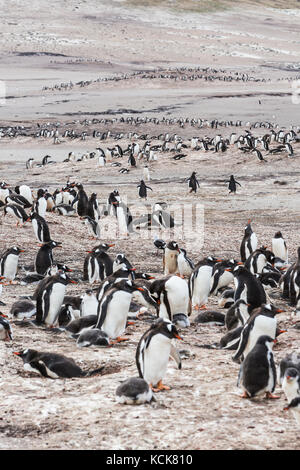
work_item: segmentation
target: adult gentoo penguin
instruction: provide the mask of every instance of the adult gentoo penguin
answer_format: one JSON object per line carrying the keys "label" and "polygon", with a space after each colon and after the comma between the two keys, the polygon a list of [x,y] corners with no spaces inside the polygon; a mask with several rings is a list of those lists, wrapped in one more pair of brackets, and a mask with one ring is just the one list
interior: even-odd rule
{"label": "adult gentoo penguin", "polygon": [[116,401],[122,404],[137,405],[145,403],[149,403],[154,400],[153,392],[149,385],[143,378],[139,377],[132,377],[124,381],[117,387],[116,392]]}
{"label": "adult gentoo penguin", "polygon": [[4,206],[4,211],[3,215],[6,216],[6,215],[10,215],[14,216],[17,220],[17,226],[19,225],[22,227],[24,223],[25,223],[30,220],[29,216],[28,215],[22,206],[17,204],[6,204],[8,205]]}
{"label": "adult gentoo penguin", "polygon": [[43,287],[43,288],[39,290],[37,297],[37,306],[36,321],[37,325],[44,324],[51,327],[55,325],[62,305],[64,300],[66,285],[70,283],[77,283],[71,279],[64,273],[58,272],[55,276],[50,276],[48,280]]}
{"label": "adult gentoo penguin", "polygon": [[84,371],[77,365],[73,359],[59,354],[47,352],[41,352],[31,349],[27,349],[13,353],[22,358],[24,365],[24,369],[27,371],[36,373],[41,375],[44,377],[56,379],[61,378],[84,377],[88,377],[99,373],[103,370],[104,366],[94,370],[88,371]]}
{"label": "adult gentoo penguin", "polygon": [[140,189],[139,190],[138,193],[140,198],[145,199],[147,199],[147,189],[151,189],[149,190],[153,191],[152,188],[148,187],[145,183],[144,180],[141,180],[139,185],[136,187]]}
{"label": "adult gentoo penguin", "polygon": [[192,272],[195,268],[195,266],[193,262],[187,255],[187,253],[185,249],[181,248],[177,257],[178,272],[182,277],[187,276],[188,278]]}
{"label": "adult gentoo penguin", "polygon": [[228,187],[229,191],[229,194],[233,193],[236,194],[237,186],[236,188],[237,183],[240,187],[241,186],[239,182],[235,180],[234,175],[231,175],[230,178],[230,180],[225,182],[229,183]]}
{"label": "adult gentoo penguin", "polygon": [[250,317],[245,324],[241,332],[239,345],[233,359],[236,363],[242,355],[245,360],[245,358],[253,348],[260,336],[268,336],[274,339],[276,338],[277,328],[277,321],[275,316],[283,311],[269,304],[261,306],[259,309],[253,311]]}
{"label": "adult gentoo penguin", "polygon": [[41,217],[45,218],[46,214],[47,206],[47,201],[45,197],[46,192],[45,190],[40,188],[37,193],[37,199],[34,205],[34,211],[38,213]]}
{"label": "adult gentoo penguin", "polygon": [[288,263],[288,250],[287,245],[280,231],[279,231],[275,233],[274,238],[272,238],[272,252],[274,253],[275,257],[281,258],[283,260],[287,263]]}
{"label": "adult gentoo penguin", "polygon": [[92,248],[94,249],[88,251],[89,254],[86,257],[84,261],[83,276],[83,280],[93,283],[99,280],[104,280],[108,276],[110,276],[113,272],[113,261],[111,257],[106,253],[109,248],[114,246],[114,244],[103,243]]}
{"label": "adult gentoo penguin", "polygon": [[259,337],[256,344],[247,356],[242,364],[240,373],[241,385],[244,391],[242,398],[252,398],[260,395],[265,394],[267,398],[280,398],[273,394],[276,383],[276,371],[272,349],[274,343],[274,339],[266,335],[264,335]]}
{"label": "adult gentoo penguin", "polygon": [[174,241],[169,241],[171,242],[168,242],[164,250],[163,262],[164,274],[165,275],[173,274],[177,272],[178,270],[178,265],[177,261],[178,253],[180,252],[179,249],[178,243]]}
{"label": "adult gentoo penguin", "polygon": [[174,324],[168,320],[162,319],[158,319],[142,336],[138,344],[136,352],[136,363],[140,378],[144,378],[154,392],[165,390],[170,390],[169,386],[163,385],[162,381],[166,373],[168,362],[170,355],[176,360],[179,369],[181,369],[181,362],[176,351],[171,342],[173,338],[182,339],[179,335],[177,330]]}
{"label": "adult gentoo penguin", "polygon": [[100,226],[98,222],[98,218],[97,220],[95,220],[88,216],[83,216],[84,222],[87,227],[90,234],[90,238],[95,239],[100,239],[101,237],[101,233]]}
{"label": "adult gentoo penguin", "polygon": [[123,280],[113,285],[104,295],[98,307],[98,318],[96,327],[104,331],[109,337],[117,342],[127,340],[127,338],[122,338],[121,334],[125,331],[130,304],[133,292],[137,290],[143,291],[143,288],[135,285],[131,280]]}
{"label": "adult gentoo penguin", "polygon": [[263,304],[267,303],[266,293],[262,284],[252,273],[242,266],[236,266],[233,270],[235,287],[236,287],[234,298],[235,303],[240,298],[244,300],[246,304],[240,306],[240,312],[243,318],[245,323],[251,313],[254,309],[259,307]]}
{"label": "adult gentoo penguin", "polygon": [[85,216],[88,214],[88,210],[89,200],[87,195],[83,188],[83,185],[79,183],[75,185],[78,189],[77,198],[78,196],[77,211],[78,215],[81,217]]}
{"label": "adult gentoo penguin", "polygon": [[256,250],[258,241],[257,242],[257,237],[255,233],[252,229],[251,226],[251,220],[249,219],[247,224],[245,228],[244,236],[240,246],[241,262],[245,262],[252,252]]}
{"label": "adult gentoo penguin", "polygon": [[150,287],[150,293],[157,303],[159,307],[159,317],[173,321],[174,315],[179,313],[187,315],[191,313],[189,293],[188,283],[183,279],[175,275],[171,275],[164,278],[153,281]]}
{"label": "adult gentoo penguin", "polygon": [[42,245],[38,252],[36,257],[35,260],[35,270],[38,274],[45,275],[47,271],[53,264],[53,257],[52,250],[55,248],[61,248],[61,242],[50,241],[49,242]]}
{"label": "adult gentoo penguin", "polygon": [[80,313],[81,317],[89,315],[97,315],[98,303],[98,301],[96,297],[91,289],[88,289],[82,297],[82,300],[80,306]]}
{"label": "adult gentoo penguin", "polygon": [[201,187],[200,186],[200,185],[197,178],[196,177],[196,173],[194,170],[191,175],[187,180],[188,182],[188,186],[190,189],[190,193],[194,192],[195,193],[197,192],[197,188]]}
{"label": "adult gentoo penguin", "polygon": [[17,272],[18,266],[19,257],[20,253],[24,252],[24,250],[19,248],[20,247],[13,246],[5,251],[1,256],[0,261],[0,275],[11,283],[15,278]]}
{"label": "adult gentoo penguin", "polygon": [[189,279],[189,288],[192,305],[195,309],[204,308],[207,301],[210,293],[211,279],[212,274],[215,263],[222,261],[211,256],[208,256],[196,264],[196,266]]}
{"label": "adult gentoo penguin", "polygon": [[48,225],[45,219],[38,214],[37,212],[34,212],[30,214],[30,220],[31,220],[34,233],[37,239],[40,243],[47,243],[51,241],[50,232]]}

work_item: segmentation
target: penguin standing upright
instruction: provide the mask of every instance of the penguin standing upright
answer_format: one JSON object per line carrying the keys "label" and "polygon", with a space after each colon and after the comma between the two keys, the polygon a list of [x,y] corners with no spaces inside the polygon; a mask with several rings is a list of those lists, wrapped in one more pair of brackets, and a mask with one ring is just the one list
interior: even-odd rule
{"label": "penguin standing upright", "polygon": [[45,190],[40,188],[37,193],[37,199],[34,205],[34,211],[38,213],[38,215],[39,215],[45,219],[47,207],[47,201],[45,197]]}
{"label": "penguin standing upright", "polygon": [[83,185],[79,183],[75,185],[77,186],[78,191],[78,195],[77,193],[78,198],[77,207],[77,212],[80,217],[86,216],[88,213],[88,206],[89,200],[87,195],[83,188]]}
{"label": "penguin standing upright", "polygon": [[148,165],[145,165],[143,171],[143,179],[144,181],[148,181],[149,183],[150,179],[150,174]]}
{"label": "penguin standing upright", "polygon": [[249,218],[247,226],[245,228],[244,236],[240,246],[241,262],[245,262],[250,255],[251,253],[257,249],[257,243],[258,243],[256,234],[253,231],[251,227],[251,221]]}
{"label": "penguin standing upright", "polygon": [[100,225],[98,222],[98,220],[94,220],[94,219],[86,215],[81,217],[84,221],[85,225],[86,225],[90,234],[90,238],[93,239],[100,239],[101,237],[101,232]]}
{"label": "penguin standing upright", "polygon": [[265,335],[275,339],[278,333],[284,332],[280,330],[277,334],[277,321],[275,316],[283,311],[269,304],[263,304],[259,309],[255,309],[244,325],[241,332],[239,345],[233,359],[236,363],[240,357],[245,358],[254,347],[259,337]]}
{"label": "penguin standing upright", "polygon": [[195,193],[197,192],[197,188],[201,187],[200,186],[198,179],[196,177],[196,173],[197,172],[193,171],[190,177],[187,179],[188,183],[188,187],[191,188],[190,191],[190,193],[194,192]]}
{"label": "penguin standing upright", "polygon": [[251,273],[247,269],[242,266],[237,266],[233,269],[234,281],[236,289],[234,295],[234,299],[235,303],[240,298],[245,301],[245,305],[241,305],[239,311],[243,319],[243,323],[245,323],[254,309],[259,307],[263,304],[266,304],[267,302],[266,294],[263,286],[259,280]]}
{"label": "penguin standing upright", "polygon": [[288,250],[287,245],[280,231],[279,231],[275,233],[274,238],[272,238],[272,252],[274,253],[275,257],[277,257],[283,260],[287,263],[288,263]]}
{"label": "penguin standing upright", "polygon": [[43,287],[38,293],[37,298],[37,306],[36,321],[38,325],[43,324],[51,327],[55,325],[62,305],[64,300],[66,287],[69,283],[76,283],[71,279],[64,273],[59,272],[55,275],[50,277]]}
{"label": "penguin standing upright", "polygon": [[244,389],[243,398],[252,398],[260,395],[265,394],[267,398],[280,398],[273,394],[276,384],[276,371],[272,349],[274,343],[274,339],[268,336],[264,335],[259,337],[255,346],[247,356],[242,364],[240,374],[242,388]]}
{"label": "penguin standing upright", "polygon": [[173,316],[180,313],[186,315],[190,315],[190,307],[189,290],[187,282],[183,279],[175,275],[171,275],[161,279],[153,281],[150,287],[150,293],[156,300],[159,307],[159,317],[169,319],[167,320],[173,321]]}
{"label": "penguin standing upright", "polygon": [[151,188],[145,184],[144,180],[141,180],[139,185],[136,187],[139,188],[139,192],[138,193],[140,198],[145,199],[147,199],[147,189],[151,189],[149,190],[153,191],[152,188]]}
{"label": "penguin standing upright", "polygon": [[53,262],[53,256],[52,252],[53,248],[58,248],[62,247],[60,242],[51,241],[49,242],[44,244],[39,250],[36,257],[35,262],[35,270],[38,274],[45,275],[48,269],[52,266]]}
{"label": "penguin standing upright", "polygon": [[45,219],[38,214],[37,212],[34,212],[30,214],[30,219],[32,223],[33,230],[37,239],[40,243],[47,243],[51,241],[50,232],[48,225]]}
{"label": "penguin standing upright", "polygon": [[89,253],[85,259],[84,263],[83,274],[83,280],[88,280],[90,284],[91,284],[99,280],[104,280],[106,277],[111,275],[113,271],[113,261],[111,257],[106,253],[109,248],[114,246],[114,244],[109,244],[103,243],[93,248]]}
{"label": "penguin standing upright", "polygon": [[96,221],[100,219],[100,211],[96,193],[92,193],[89,199],[88,204],[88,208],[87,215]]}
{"label": "penguin standing upright", "polygon": [[219,260],[211,256],[209,256],[197,263],[194,270],[191,274],[188,282],[189,284],[190,297],[192,302],[192,306],[196,308],[194,309],[206,308],[205,305],[208,299],[210,292],[211,280],[214,264],[222,260]]}
{"label": "penguin standing upright", "polygon": [[177,260],[179,252],[179,247],[177,242],[175,241],[171,241],[169,242],[168,242],[164,250],[163,262],[164,274],[165,275],[173,274],[177,272],[178,270],[178,265]]}
{"label": "penguin standing upright", "polygon": [[15,246],[13,246],[5,251],[1,256],[0,261],[0,275],[11,283],[15,278],[17,272],[18,266],[19,257],[20,253],[24,252],[25,251]]}
{"label": "penguin standing upright", "polygon": [[294,367],[289,367],[285,370],[284,375],[282,381],[282,385],[281,385],[285,395],[288,402],[289,403],[295,398],[300,396],[300,375],[299,370]]}
{"label": "penguin standing upright", "polygon": [[143,290],[143,288],[136,286],[131,280],[122,280],[106,292],[98,306],[98,319],[95,327],[104,331],[109,337],[117,342],[127,340],[127,338],[122,338],[120,335],[125,331],[130,304],[133,292],[136,290]]}
{"label": "penguin standing upright", "polygon": [[177,260],[178,270],[179,274],[183,277],[185,276],[189,277],[192,272],[195,268],[195,266],[192,260],[188,257],[187,258],[187,253],[185,249],[181,248],[178,255]]}
{"label": "penguin standing upright", "polygon": [[12,340],[12,330],[9,321],[7,320],[5,315],[3,315],[0,311],[0,340],[8,341]]}
{"label": "penguin standing upright", "polygon": [[22,195],[32,206],[33,201],[32,197],[32,193],[31,188],[27,185],[22,184],[15,187],[15,191],[16,193]]}
{"label": "penguin standing upright", "polygon": [[176,351],[171,342],[173,338],[182,340],[174,324],[168,320],[159,318],[143,335],[138,344],[136,352],[136,363],[140,378],[144,378],[154,392],[165,390],[170,390],[170,387],[163,384],[162,382],[167,370],[168,363],[170,355],[177,361],[178,367],[181,370],[181,362]]}
{"label": "penguin standing upright", "polygon": [[229,194],[233,193],[236,194],[237,186],[236,187],[237,183],[240,187],[241,186],[239,182],[235,180],[234,175],[231,175],[230,178],[230,180],[225,182],[229,183],[228,190],[229,188]]}

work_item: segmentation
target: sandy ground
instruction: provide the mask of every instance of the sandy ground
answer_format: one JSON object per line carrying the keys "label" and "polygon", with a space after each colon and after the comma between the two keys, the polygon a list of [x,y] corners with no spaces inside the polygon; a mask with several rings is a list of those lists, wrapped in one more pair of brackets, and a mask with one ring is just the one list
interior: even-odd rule
{"label": "sandy ground", "polygon": [[[292,102],[291,82],[299,75],[299,10],[239,10],[211,13],[177,12],[170,10],[139,8],[123,2],[60,2],[53,1],[50,12],[41,1],[31,13],[15,1],[11,9],[3,11],[0,68],[7,92],[5,104],[0,108],[2,129],[0,164],[1,179],[13,186],[21,182],[28,184],[35,190],[42,186],[52,191],[66,183],[68,177],[83,183],[87,193],[97,192],[99,201],[104,202],[110,191],[117,187],[135,212],[140,209],[136,186],[141,178],[143,163],[125,175],[109,164],[100,169],[96,159],[71,163],[62,162],[71,150],[78,157],[100,146],[111,147],[117,143],[126,149],[129,131],[150,135],[152,144],[159,143],[158,134],[167,133],[180,135],[187,146],[185,159],[173,161],[174,152],[157,153],[158,160],[150,164],[151,176],[148,206],[159,200],[182,205],[187,212],[186,222],[191,222],[191,206],[203,208],[204,220],[197,218],[194,225],[173,234],[163,231],[158,235],[166,240],[174,236],[195,262],[207,254],[238,258],[245,222],[251,217],[260,245],[269,244],[276,231],[281,230],[286,239],[293,262],[299,242],[300,144],[294,143],[295,156],[289,159],[287,154],[265,155],[266,163],[260,163],[253,154],[244,154],[232,146],[224,153],[190,151],[190,138],[220,135],[227,139],[233,131],[240,135],[255,122],[271,122],[276,130],[299,125],[299,106]],[[129,341],[111,348],[79,349],[65,334],[56,335],[43,329],[25,329],[13,324],[13,342],[0,344],[1,391],[0,420],[0,449],[196,449],[298,450],[299,429],[290,413],[282,411],[287,402],[280,387],[275,388],[280,400],[241,400],[236,384],[239,366],[232,361],[230,351],[209,350],[198,346],[215,343],[224,333],[225,327],[195,324],[193,311],[191,327],[180,332],[185,341],[175,346],[190,352],[180,372],[171,359],[165,381],[173,389],[157,395],[156,404],[133,407],[117,405],[114,392],[121,380],[137,375],[135,352],[139,339],[150,324],[141,319],[127,329]],[[54,252],[55,260],[68,264],[80,282],[76,287],[68,287],[68,293],[82,294],[89,286],[81,280],[85,251],[94,246],[79,218],[65,218],[49,213],[47,217],[52,238],[62,242],[63,248]],[[106,365],[102,375],[83,379],[53,380],[40,378],[23,370],[22,361],[11,353],[27,347],[61,353],[73,358],[86,370]],[[160,278],[163,274],[161,255],[157,257],[153,244],[154,233],[116,239],[111,218],[102,221],[103,241],[113,241],[112,256],[123,251],[136,268]],[[25,250],[20,259],[20,268],[33,262],[37,249],[30,223],[16,229],[14,219],[0,217],[1,251],[16,243]],[[274,348],[276,364],[290,351],[299,349],[299,331],[293,328],[292,309],[278,297],[278,290],[269,292],[276,305],[286,310],[278,316],[279,325],[287,329]],[[211,67],[203,76],[214,76],[212,82],[201,78],[186,80],[166,78],[132,75],[136,72],[162,70],[165,75],[180,66],[193,69]],[[243,127],[221,126],[217,130],[187,123],[182,127],[162,121],[163,117],[176,118],[180,117],[243,121]],[[30,295],[35,288],[20,286],[21,268],[16,285],[4,287],[1,300],[7,304],[1,310],[8,314],[12,303],[21,295]],[[35,137],[42,122],[48,128],[59,122],[59,144],[53,144],[53,138]],[[32,156],[37,163],[48,153],[57,163],[42,168],[25,169],[25,161]],[[158,117],[160,124],[126,124],[118,122],[120,117]],[[184,181],[195,169],[201,186],[196,196],[189,195]],[[93,129],[123,133],[124,137],[118,141],[112,138],[102,142],[92,137]],[[226,181],[232,172],[241,185],[236,196],[228,196]],[[222,81],[214,77],[234,76],[235,72],[253,77],[258,81]],[[87,133],[86,140],[61,137],[65,128]],[[26,135],[7,137],[7,126],[24,125]],[[269,133],[267,128],[251,128],[254,135]],[[71,80],[73,89],[52,88]],[[209,297],[209,308],[217,306],[217,297]],[[100,78],[120,77],[124,80],[96,81]],[[82,80],[92,82],[85,86],[75,85]],[[110,121],[96,123],[91,120],[104,118]],[[125,157],[121,165],[128,167]],[[181,212],[174,215],[181,221]]]}

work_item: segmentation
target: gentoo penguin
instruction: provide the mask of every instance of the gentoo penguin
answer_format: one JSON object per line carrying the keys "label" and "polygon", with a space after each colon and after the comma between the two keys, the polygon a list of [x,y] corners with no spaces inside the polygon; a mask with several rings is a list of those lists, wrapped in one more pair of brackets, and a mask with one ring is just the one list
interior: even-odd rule
{"label": "gentoo penguin", "polygon": [[20,206],[24,208],[25,209],[30,208],[32,205],[26,198],[19,194],[11,193],[5,199],[6,204],[15,204]]}
{"label": "gentoo penguin", "polygon": [[37,194],[37,199],[34,205],[34,211],[38,213],[38,215],[39,215],[45,219],[47,207],[47,201],[45,197],[46,190],[39,188]]}
{"label": "gentoo penguin", "polygon": [[297,252],[297,260],[292,266],[289,277],[289,292],[290,304],[294,306],[295,304],[296,306],[296,310],[299,310],[299,306],[298,303],[300,295],[300,247],[298,247]]}
{"label": "gentoo penguin", "polygon": [[195,266],[192,260],[188,257],[187,258],[187,253],[185,249],[181,248],[177,257],[178,273],[183,277],[187,276],[186,277],[190,276],[192,272],[195,268]]}
{"label": "gentoo penguin", "polygon": [[167,277],[153,281],[150,287],[150,293],[157,303],[159,307],[159,317],[173,321],[173,317],[175,314],[182,313],[188,316],[191,312],[190,305],[189,290],[187,282],[183,279],[175,275],[169,275]]}
{"label": "gentoo penguin", "polygon": [[285,411],[287,410],[291,410],[298,425],[300,424],[300,396],[296,396],[284,409]]}
{"label": "gentoo penguin", "polygon": [[[128,269],[133,272],[136,270],[132,267],[132,265],[123,253],[118,253],[120,254],[117,254],[115,259],[113,262],[113,272],[115,272],[122,268]],[[134,278],[135,276],[133,275],[132,277]]]}
{"label": "gentoo penguin", "polygon": [[281,258],[283,260],[287,263],[288,263],[288,250],[287,245],[280,231],[279,231],[275,233],[274,238],[272,238],[272,252],[274,253],[275,257]]}
{"label": "gentoo penguin", "polygon": [[297,369],[299,374],[300,374],[300,354],[294,351],[292,353],[288,353],[285,357],[281,359],[279,366],[278,375],[278,381],[280,385],[282,385],[285,373],[288,368],[292,368]]}
{"label": "gentoo penguin", "polygon": [[113,285],[113,287],[106,292],[98,306],[98,318],[96,327],[104,331],[109,337],[117,342],[127,340],[127,338],[122,338],[121,334],[125,331],[130,304],[133,292],[136,290],[143,290],[143,288],[136,286],[131,280],[123,280]]}
{"label": "gentoo penguin", "polygon": [[266,336],[271,337],[274,341],[276,337],[277,322],[275,315],[283,311],[269,304],[264,304],[258,309],[253,311],[250,317],[243,327],[238,348],[232,359],[236,362],[239,362],[239,358],[241,357],[245,358],[253,348],[260,336]]}
{"label": "gentoo penguin", "polygon": [[103,331],[97,328],[88,328],[90,329],[86,329],[80,333],[77,339],[76,343],[77,347],[103,346],[109,346],[111,343],[109,338],[107,334]]}
{"label": "gentoo penguin", "polygon": [[230,306],[226,313],[225,318],[225,325],[228,331],[236,328],[240,325],[244,326],[244,323],[240,320],[242,319],[243,321],[243,318],[240,313],[239,311],[240,305],[243,305],[250,306],[246,304],[245,300],[240,298]]}
{"label": "gentoo penguin", "polygon": [[59,272],[55,275],[50,277],[47,282],[42,289],[38,292],[37,299],[37,305],[36,321],[38,325],[43,324],[51,327],[55,325],[58,316],[62,305],[64,300],[66,285],[70,283],[77,283],[71,279],[64,273]]}
{"label": "gentoo penguin", "polygon": [[57,320],[58,327],[64,329],[64,327],[70,323],[71,321],[75,320],[75,316],[73,308],[71,304],[63,304],[58,315]]}
{"label": "gentoo penguin", "polygon": [[10,215],[14,216],[17,220],[17,226],[20,225],[21,227],[28,221],[30,221],[30,219],[23,207],[17,204],[6,204],[8,205],[4,206],[4,211],[3,215],[6,216],[6,215]]}
{"label": "gentoo penguin", "polygon": [[9,322],[6,318],[6,315],[5,315],[0,312],[0,340],[2,340],[7,341],[12,340],[12,330]]}
{"label": "gentoo penguin", "polygon": [[80,306],[80,313],[81,317],[89,315],[97,315],[98,303],[98,301],[92,290],[88,289],[86,292],[82,297],[81,303]]}
{"label": "gentoo penguin", "polygon": [[35,270],[38,274],[45,275],[47,271],[53,264],[53,257],[52,250],[55,248],[61,248],[61,244],[60,242],[50,241],[50,242],[43,244],[39,250],[35,259]]}
{"label": "gentoo penguin", "polygon": [[59,204],[54,206],[53,211],[58,213],[59,215],[68,216],[75,216],[76,214],[76,208],[70,205],[63,204]]}
{"label": "gentoo penguin", "polygon": [[18,266],[19,257],[20,253],[24,252],[25,251],[15,246],[13,246],[7,250],[1,255],[0,262],[0,275],[11,283],[15,278],[17,272]]}
{"label": "gentoo penguin", "polygon": [[80,333],[88,329],[93,328],[94,328],[97,322],[97,315],[88,315],[84,317],[77,318],[69,323],[65,326],[65,330],[68,334],[70,336],[76,339],[77,339]]}
{"label": "gentoo penguin", "polygon": [[177,272],[178,270],[178,266],[177,259],[179,251],[179,247],[177,242],[175,241],[171,241],[169,242],[168,242],[164,250],[163,262],[164,274],[165,275],[173,274]]}
{"label": "gentoo penguin", "polygon": [[196,323],[206,324],[217,325],[223,326],[225,321],[225,314],[221,312],[215,311],[206,311],[198,314],[194,321]]}
{"label": "gentoo penguin", "polygon": [[87,227],[90,234],[90,238],[95,239],[100,239],[101,237],[101,233],[100,226],[98,222],[98,220],[95,220],[88,216],[83,216],[82,219],[83,219],[85,224]]}
{"label": "gentoo penguin", "polygon": [[100,219],[100,210],[97,198],[97,194],[96,193],[92,193],[88,201],[88,206],[87,215],[91,218],[96,221]]}
{"label": "gentoo penguin", "polygon": [[197,192],[197,188],[201,187],[200,186],[198,179],[196,177],[196,173],[194,170],[191,175],[187,180],[188,182],[188,186],[190,189],[190,193],[194,192],[195,193]]}
{"label": "gentoo penguin", "polygon": [[196,310],[200,308],[204,308],[209,296],[211,283],[211,278],[214,264],[221,261],[211,256],[209,256],[198,262],[188,281],[190,294],[192,305]]}
{"label": "gentoo penguin", "polygon": [[295,397],[300,396],[300,374],[299,370],[294,367],[289,367],[285,370],[281,386],[284,393],[289,404]]}
{"label": "gentoo penguin", "polygon": [[83,280],[87,281],[91,284],[99,280],[104,280],[108,276],[110,276],[113,272],[113,261],[111,257],[106,253],[109,248],[114,246],[114,244],[103,243],[103,244],[98,245],[88,252],[89,253],[86,257],[84,261],[83,276]]}
{"label": "gentoo penguin", "polygon": [[261,247],[261,248],[254,250],[249,256],[244,264],[244,267],[249,270],[252,274],[261,274],[264,270],[266,267],[268,263],[274,264],[275,258],[274,254],[269,250],[268,251],[265,247]]}
{"label": "gentoo penguin", "polygon": [[141,180],[139,185],[137,185],[137,188],[139,188],[138,194],[141,199],[147,199],[147,189],[151,189],[149,190],[153,191],[152,188],[148,187],[145,183],[144,180]]}
{"label": "gentoo penguin", "polygon": [[102,148],[96,148],[96,151],[97,149],[99,154],[98,157],[98,163],[100,167],[104,167],[106,164],[106,157],[104,152]]}
{"label": "gentoo penguin", "polygon": [[256,250],[257,246],[257,237],[255,233],[252,229],[251,226],[251,221],[249,218],[247,226],[245,228],[244,236],[240,246],[241,262],[245,262],[252,252]]}
{"label": "gentoo penguin", "polygon": [[121,404],[138,405],[151,402],[155,400],[153,394],[152,390],[147,382],[143,378],[139,377],[134,377],[128,379],[124,381],[117,387],[116,392],[116,401]]}
{"label": "gentoo penguin", "polygon": [[16,318],[19,319],[23,320],[25,318],[30,318],[36,314],[36,306],[31,300],[23,298],[25,299],[20,299],[14,302],[11,307],[10,312],[11,315]]}
{"label": "gentoo penguin", "polygon": [[229,194],[234,193],[232,194],[236,194],[237,186],[236,188],[237,183],[240,187],[241,186],[239,182],[235,180],[234,175],[231,175],[229,181],[227,181],[225,182],[230,184],[228,185],[229,193]]}
{"label": "gentoo penguin", "polygon": [[75,185],[78,189],[78,194],[77,192],[78,199],[77,208],[77,212],[80,217],[83,217],[87,215],[88,211],[88,197],[86,193],[83,188],[83,185],[79,183]]}
{"label": "gentoo penguin", "polygon": [[[229,260],[225,260],[214,264],[212,272],[210,292],[210,295],[217,295],[218,291],[224,287],[226,287],[234,281],[234,277],[231,271],[235,266],[243,264],[233,259]],[[231,268],[229,272],[228,268]]]}
{"label": "gentoo penguin", "polygon": [[47,243],[51,241],[50,232],[48,225],[45,219],[35,212],[34,212],[30,214],[30,219],[32,223],[32,227],[35,235],[37,239],[40,243]]}
{"label": "gentoo penguin", "polygon": [[177,360],[178,368],[181,369],[181,361],[177,359],[174,353],[175,349],[172,345],[171,340],[175,338],[182,340],[174,324],[168,320],[160,318],[143,334],[138,344],[136,352],[136,363],[139,374],[139,376],[145,380],[153,391],[156,392],[164,390],[168,390],[171,388],[162,384],[162,382],[167,370],[168,362],[170,355],[176,360]]}
{"label": "gentoo penguin", "polygon": [[44,377],[56,379],[59,378],[86,377],[92,376],[99,373],[103,370],[103,366],[97,369],[89,371],[84,371],[77,365],[73,359],[59,354],[47,352],[41,352],[31,349],[27,349],[18,352],[14,352],[14,354],[22,358],[24,365],[24,369],[27,371],[36,373],[41,375]]}
{"label": "gentoo penguin", "polygon": [[242,364],[240,374],[240,381],[244,392],[242,396],[244,398],[252,398],[264,394],[271,399],[280,397],[273,395],[276,383],[276,371],[272,349],[274,343],[274,339],[268,336],[264,335],[259,337],[256,344],[246,357]]}
{"label": "gentoo penguin", "polygon": [[234,302],[241,298],[245,301],[245,305],[241,305],[239,310],[241,315],[243,318],[245,323],[251,313],[254,309],[259,307],[263,304],[267,304],[267,299],[265,291],[263,286],[259,280],[255,276],[242,266],[237,266],[233,269],[235,288]]}

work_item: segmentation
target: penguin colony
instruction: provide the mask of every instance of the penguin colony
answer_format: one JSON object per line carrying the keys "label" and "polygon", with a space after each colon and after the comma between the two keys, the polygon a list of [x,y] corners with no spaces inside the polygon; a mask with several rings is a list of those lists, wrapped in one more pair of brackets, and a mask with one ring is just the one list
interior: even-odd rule
{"label": "penguin colony", "polygon": [[[89,195],[83,183],[68,180],[64,186],[51,193],[47,188],[37,189],[36,194],[26,185],[13,188],[5,182],[0,183],[0,192],[4,217],[15,217],[18,230],[25,224],[31,224],[34,243],[39,244],[32,266],[19,269],[24,248],[17,246],[8,247],[0,256],[1,296],[5,302],[5,284],[34,285],[35,292],[28,298],[19,298],[11,305],[9,317],[0,314],[0,332],[2,341],[14,341],[13,330],[26,326],[52,330],[54,334],[62,334],[78,348],[99,347],[113,347],[130,339],[126,334],[127,327],[136,322],[145,322],[145,330],[138,343],[135,356],[137,376],[126,379],[116,390],[115,400],[121,404],[155,403],[155,393],[162,391],[167,392],[173,385],[164,383],[170,357],[176,362],[179,374],[184,374],[184,351],[177,349],[179,341],[184,341],[184,330],[190,328],[192,311],[200,312],[194,321],[199,324],[213,323],[226,326],[227,332],[220,339],[219,344],[208,347],[232,351],[232,360],[239,364],[238,385],[242,389],[241,397],[253,399],[262,396],[273,400],[276,385],[280,385],[287,399],[286,410],[291,410],[297,422],[300,405],[300,360],[289,351],[284,360],[276,364],[276,340],[284,331],[275,317],[282,312],[270,298],[270,288],[279,288],[284,299],[295,307],[295,317],[300,310],[300,248],[297,260],[289,260],[288,248],[281,232],[275,230],[270,249],[260,245],[251,220],[245,221],[245,227],[241,234],[240,252],[236,254],[236,259],[224,259],[211,255],[201,259],[190,258],[185,247],[177,241],[154,238],[153,247],[162,258],[161,273],[154,279],[150,274],[137,272],[133,260],[129,261],[124,253],[110,254],[111,248],[118,249],[117,244],[103,243],[101,239],[101,222],[109,214],[115,216],[120,228],[130,235],[133,226],[169,227],[174,223],[167,212],[167,204],[159,202],[153,205],[150,217],[135,219],[117,189],[108,194],[105,202],[100,204],[95,193]],[[82,261],[82,272],[73,277],[71,269],[56,260],[56,252],[64,245],[62,241],[52,240],[47,219],[48,212],[63,217],[76,217],[87,226],[87,237],[95,242]],[[25,371],[53,379],[74,377],[83,378],[105,373],[105,365],[87,371],[80,368],[71,358],[55,353],[28,348],[13,352],[23,361]],[[109,150],[108,160],[122,158],[129,153],[131,167],[135,156],[139,162],[140,150],[133,145],[128,150],[117,146]],[[207,311],[206,304],[210,296],[219,296],[219,306],[224,312]],[[189,194],[201,187],[194,172],[187,180]],[[296,141],[296,135],[291,132],[275,137],[271,142]],[[148,187],[142,179],[138,186],[137,197],[146,198]],[[252,154],[258,145],[248,133],[244,141]],[[229,181],[229,193],[236,193],[238,183],[232,174]],[[68,296],[68,286],[76,283],[77,297]],[[223,141],[225,147],[233,145],[221,139],[216,139],[214,151],[223,151],[218,144]],[[150,160],[151,145],[147,143],[142,159]],[[98,148],[100,165],[107,163]],[[9,212],[8,207],[16,204],[24,210],[17,208]],[[42,165],[48,165],[52,161],[48,157]]]}

